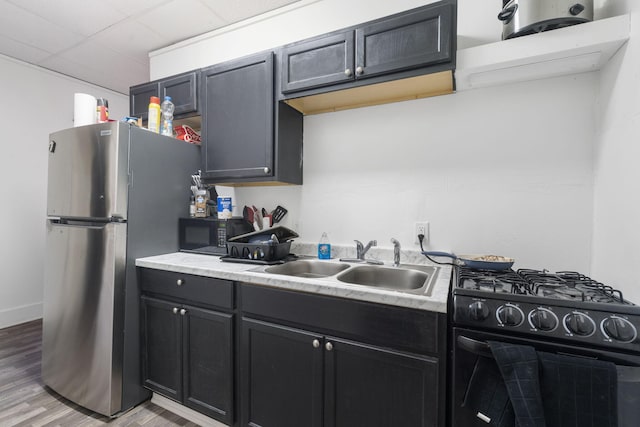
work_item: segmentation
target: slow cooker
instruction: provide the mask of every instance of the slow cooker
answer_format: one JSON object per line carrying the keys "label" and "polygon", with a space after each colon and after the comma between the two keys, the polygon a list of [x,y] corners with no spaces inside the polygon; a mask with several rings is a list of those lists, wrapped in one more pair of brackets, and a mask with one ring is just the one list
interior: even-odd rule
{"label": "slow cooker", "polygon": [[503,0],[503,8],[497,17],[503,24],[502,40],[550,30],[586,22],[593,21],[593,0]]}

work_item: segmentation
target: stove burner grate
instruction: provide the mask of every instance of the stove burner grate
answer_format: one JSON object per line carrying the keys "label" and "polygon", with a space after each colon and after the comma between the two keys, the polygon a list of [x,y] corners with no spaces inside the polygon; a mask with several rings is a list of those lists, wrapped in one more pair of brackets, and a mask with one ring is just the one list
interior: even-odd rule
{"label": "stove burner grate", "polygon": [[549,298],[604,303],[627,304],[632,304],[623,298],[621,291],[617,290],[612,287],[596,281],[580,273],[569,271],[562,271],[555,273],[551,273],[545,270],[540,271],[528,269],[521,269],[516,272],[529,283],[532,294]]}

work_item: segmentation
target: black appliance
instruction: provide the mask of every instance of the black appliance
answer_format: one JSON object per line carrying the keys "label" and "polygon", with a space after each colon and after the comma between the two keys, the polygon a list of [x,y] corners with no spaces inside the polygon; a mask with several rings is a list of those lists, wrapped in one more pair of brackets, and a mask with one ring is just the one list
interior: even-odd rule
{"label": "black appliance", "polygon": [[[489,341],[533,347],[536,352],[566,356],[572,361],[593,360],[614,363],[617,374],[617,408],[607,413],[605,408],[593,408],[618,421],[612,425],[619,427],[636,426],[640,415],[640,340],[637,333],[640,328],[640,307],[624,299],[621,292],[576,272],[553,273],[528,269],[496,271],[476,270],[463,267],[454,267],[450,305],[450,348],[451,354],[449,415],[451,427],[469,427],[493,425],[469,403],[479,391],[473,380],[480,366],[493,357]],[[567,401],[581,401],[583,390],[572,394]],[[576,420],[571,420],[572,425],[583,425]]]}
{"label": "black appliance", "polygon": [[186,252],[213,255],[227,255],[227,242],[230,238],[253,231],[253,226],[241,217],[235,217],[228,219],[200,218],[179,218],[179,247],[181,251]]}

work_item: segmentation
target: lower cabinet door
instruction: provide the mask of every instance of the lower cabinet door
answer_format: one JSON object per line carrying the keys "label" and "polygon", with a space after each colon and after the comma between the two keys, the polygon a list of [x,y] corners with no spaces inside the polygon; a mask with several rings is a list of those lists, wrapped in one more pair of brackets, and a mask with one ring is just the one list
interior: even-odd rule
{"label": "lower cabinet door", "polygon": [[208,416],[230,425],[233,421],[233,398],[234,394],[233,383],[233,315],[187,306],[183,306],[183,325],[183,378],[184,404],[189,407]]}
{"label": "lower cabinet door", "polygon": [[380,427],[397,427],[402,426],[421,427],[445,425],[438,418],[439,399],[445,396],[438,396],[438,359],[408,354],[348,341],[326,337],[325,345],[329,351],[325,351],[325,427],[353,427],[357,426]]}
{"label": "lower cabinet door", "polygon": [[160,394],[178,401],[182,401],[182,380],[181,375],[182,369],[181,356],[182,352],[181,319],[179,312],[179,304],[153,298],[141,296],[142,314],[142,373],[144,386]]}
{"label": "lower cabinet door", "polygon": [[241,354],[241,372],[242,394],[241,425],[255,427],[322,427],[323,377],[323,339],[321,335],[259,321],[242,318]]}

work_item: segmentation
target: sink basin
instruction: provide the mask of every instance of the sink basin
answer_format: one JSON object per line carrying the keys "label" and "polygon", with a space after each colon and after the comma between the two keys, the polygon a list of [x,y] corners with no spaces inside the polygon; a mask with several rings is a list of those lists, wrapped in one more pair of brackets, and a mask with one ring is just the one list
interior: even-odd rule
{"label": "sink basin", "polygon": [[324,262],[322,261],[302,260],[298,260],[270,267],[267,267],[264,271],[268,273],[309,278],[321,278],[335,275],[349,268],[348,264]]}
{"label": "sink basin", "polygon": [[368,266],[355,266],[336,277],[339,281],[347,283],[372,287],[376,287],[414,293],[427,294],[431,291],[430,286],[436,275],[436,268],[431,266],[406,265],[397,267],[375,266],[366,265]]}

